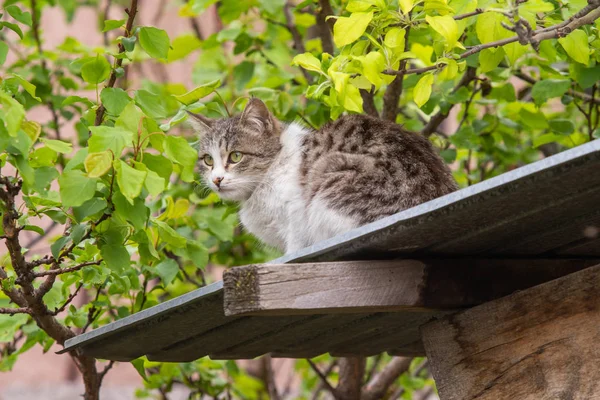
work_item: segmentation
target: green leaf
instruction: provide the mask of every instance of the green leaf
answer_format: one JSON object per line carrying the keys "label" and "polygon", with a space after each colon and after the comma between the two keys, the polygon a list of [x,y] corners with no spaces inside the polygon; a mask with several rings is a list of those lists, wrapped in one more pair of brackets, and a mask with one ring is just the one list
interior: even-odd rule
{"label": "green leaf", "polygon": [[560,97],[566,93],[570,87],[570,80],[545,79],[537,82],[534,85],[531,92],[531,95],[536,105],[540,105],[544,103],[551,98]]}
{"label": "green leaf", "polygon": [[588,65],[590,56],[590,50],[588,42],[588,37],[586,33],[581,29],[577,29],[565,37],[558,40],[561,45],[570,57],[574,60],[581,64]]}
{"label": "green leaf", "polygon": [[164,191],[166,184],[166,182],[164,178],[160,176],[154,171],[150,170],[145,164],[138,162],[134,162],[134,168],[138,170],[147,172],[146,180],[144,182],[144,186],[152,196],[156,196]]}
{"label": "green leaf", "polygon": [[193,90],[182,95],[174,96],[178,101],[186,105],[189,105],[208,95],[221,85],[221,80],[215,80],[199,86],[194,89]]}
{"label": "green leaf", "polygon": [[188,257],[194,264],[198,268],[202,268],[206,266],[208,262],[209,253],[207,249],[202,245],[200,243],[188,241],[186,250]]}
{"label": "green leaf", "polygon": [[405,49],[405,37],[406,33],[405,29],[402,29],[394,27],[387,31],[385,36],[384,41],[385,46],[389,48],[396,54],[401,54]]}
{"label": "green leaf", "polygon": [[373,17],[373,12],[368,12],[366,13],[354,13],[349,17],[339,17],[336,21],[334,27],[334,43],[339,47],[352,43],[360,38],[366,30]]}
{"label": "green leaf", "polygon": [[[41,125],[34,121],[24,121],[21,126],[21,128],[27,135],[31,140],[32,145],[37,141],[41,133]],[[64,150],[64,142],[60,142],[59,146]],[[42,139],[42,142],[44,142],[48,139]],[[53,146],[47,146],[51,148]]]}
{"label": "green leaf", "polygon": [[[476,30],[477,36],[481,43],[488,43],[509,37],[513,34],[502,26],[502,22],[507,22],[506,17],[496,12],[486,12],[478,16],[477,15]],[[490,48],[491,53],[495,52],[500,48]]]}
{"label": "green leaf", "polygon": [[64,142],[59,140],[54,140],[42,138],[41,140],[46,146],[55,151],[59,153],[66,154],[68,154],[72,152],[73,148],[71,143]]}
{"label": "green leaf", "polygon": [[78,96],[67,96],[63,101],[61,105],[63,107],[74,104],[80,102],[85,104],[90,107],[94,104],[88,99],[84,97]]}
{"label": "green leaf", "polygon": [[138,35],[140,44],[147,54],[154,58],[161,59],[167,59],[170,43],[169,36],[164,30],[153,27],[141,27]]}
{"label": "green leaf", "polygon": [[90,128],[92,135],[88,141],[89,153],[98,153],[106,150],[110,150],[113,152],[115,157],[120,157],[124,147],[132,143],[133,137],[133,133],[121,127],[95,126]]}
{"label": "green leaf", "polygon": [[107,88],[109,87],[103,89],[100,96],[102,103],[110,115],[120,115],[128,104],[132,101],[131,100],[127,93],[123,89],[117,88]]}
{"label": "green leaf", "polygon": [[96,179],[88,178],[82,171],[76,170],[65,171],[58,179],[60,189],[61,200],[65,209],[71,207],[81,206],[85,202],[94,196],[96,188]]}
{"label": "green leaf", "polygon": [[161,119],[166,118],[167,112],[159,96],[155,94],[142,89],[135,92],[135,100],[137,104],[141,107],[145,114],[153,118],[157,119]]}
{"label": "green leaf", "polygon": [[545,144],[557,142],[559,142],[565,137],[563,136],[552,133],[548,133],[534,138],[533,143],[533,147],[536,148]]}
{"label": "green leaf", "polygon": [[116,213],[126,220],[130,222],[136,230],[140,230],[144,229],[148,220],[151,211],[146,206],[143,200],[138,197],[131,204],[122,193],[116,191],[113,197],[113,201]]}
{"label": "green leaf", "polygon": [[147,377],[144,366],[144,361],[142,358],[131,361],[131,363],[142,378],[146,381],[148,380]]}
{"label": "green leaf", "polygon": [[111,67],[107,60],[103,56],[97,55],[94,59],[87,62],[81,67],[81,74],[83,79],[87,82],[93,84],[97,84],[102,82],[108,78],[110,74]]}
{"label": "green leaf", "polygon": [[9,48],[7,44],[4,42],[0,42],[0,66],[4,64],[6,60]]}
{"label": "green leaf", "polygon": [[171,62],[183,59],[193,52],[201,47],[202,43],[195,35],[189,34],[184,34],[174,39],[171,44],[171,48],[169,49],[167,61],[170,63]]}
{"label": "green leaf", "polygon": [[363,12],[368,11],[371,7],[375,6],[373,1],[365,0],[351,0],[346,7],[346,11],[353,13],[356,12]]}
{"label": "green leaf", "polygon": [[130,52],[134,51],[135,47],[136,40],[137,40],[135,36],[130,36],[132,37],[125,37],[121,39],[121,42],[126,52]]}
{"label": "green leaf", "polygon": [[551,129],[555,132],[564,135],[569,135],[575,132],[575,127],[572,121],[565,119],[556,119],[548,121],[548,122]]}
{"label": "green leaf", "polygon": [[520,119],[523,124],[533,129],[545,129],[549,126],[547,121],[543,113],[539,111],[532,111],[526,108],[522,108],[519,112]]}
{"label": "green leaf", "polygon": [[292,65],[296,65],[301,67],[308,71],[312,71],[322,73],[321,62],[315,56],[310,53],[306,52],[307,53],[300,54],[295,56],[292,61]]}
{"label": "green leaf", "polygon": [[103,32],[108,32],[108,31],[122,27],[126,22],[127,20],[125,19],[121,19],[123,20],[105,20],[104,23],[104,27],[102,31]]}
{"label": "green leaf", "polygon": [[408,14],[412,9],[414,7],[414,3],[413,0],[399,0],[399,5],[401,10],[404,15],[408,15]]}
{"label": "green leaf", "polygon": [[183,169],[181,176],[182,180],[189,182],[193,181],[193,171],[199,155],[197,153],[184,138],[173,136],[166,136],[165,141],[165,153],[168,159],[175,163],[182,165]]}
{"label": "green leaf", "polygon": [[95,214],[103,210],[108,206],[106,200],[95,197],[83,203],[81,206],[73,208],[73,214],[77,222],[81,222],[86,218]]}
{"label": "green leaf", "polygon": [[108,244],[100,247],[100,253],[104,261],[108,267],[114,272],[118,274],[121,274],[130,267],[130,256],[125,246],[118,244]]}
{"label": "green leaf", "polygon": [[455,46],[457,42],[459,35],[458,27],[457,23],[450,15],[440,16],[434,16],[434,17],[427,15],[426,20],[432,28],[442,36],[446,40],[445,49],[450,52]]}
{"label": "green leaf", "polygon": [[94,178],[102,176],[109,171],[112,165],[113,158],[113,154],[108,150],[101,152],[88,154],[84,162],[85,169],[89,177]]}
{"label": "green leaf", "polygon": [[0,104],[3,109],[0,109],[0,124],[4,124],[6,131],[9,136],[15,137],[20,128],[25,115],[25,109],[21,104],[1,90],[0,91]]}
{"label": "green leaf", "polygon": [[364,58],[362,62],[363,70],[363,74],[377,89],[385,82],[381,76],[381,72],[385,69],[385,58],[381,53],[377,52],[369,52]]}
{"label": "green leaf", "polygon": [[142,190],[145,178],[146,178],[147,172],[137,170],[130,166],[122,160],[115,160],[114,167],[117,173],[117,182],[122,194],[128,199],[130,203],[133,203],[133,199],[139,196]]}
{"label": "green leaf", "polygon": [[153,220],[153,224],[157,227],[160,238],[170,245],[178,248],[182,248],[186,246],[187,239],[178,233],[166,223],[162,221],[157,220]]}
{"label": "green leaf", "polygon": [[414,100],[417,105],[421,107],[428,101],[431,95],[433,82],[434,82],[434,78],[433,74],[427,74],[422,76],[415,86],[413,92]]}
{"label": "green leaf", "polygon": [[504,50],[501,48],[497,49],[485,49],[479,53],[480,72],[484,73],[491,71],[497,67],[501,63],[505,56]]}
{"label": "green leaf", "polygon": [[0,26],[4,26],[10,29],[14,32],[15,32],[22,40],[24,36],[22,31],[20,27],[16,24],[5,21],[1,21],[0,24]]}
{"label": "green leaf", "polygon": [[5,6],[5,10],[16,20],[30,27],[32,26],[32,17],[30,13],[28,12],[23,12],[18,6],[14,5],[10,5],[6,7]]}
{"label": "green leaf", "polygon": [[13,73],[12,75],[18,80],[21,85],[25,90],[28,93],[37,101],[41,101],[40,97],[36,96],[36,86],[32,84],[19,75]]}
{"label": "green leaf", "polygon": [[159,275],[164,285],[164,286],[168,286],[173,280],[177,275],[179,271],[179,266],[175,260],[171,259],[165,259],[155,267],[157,275]]}

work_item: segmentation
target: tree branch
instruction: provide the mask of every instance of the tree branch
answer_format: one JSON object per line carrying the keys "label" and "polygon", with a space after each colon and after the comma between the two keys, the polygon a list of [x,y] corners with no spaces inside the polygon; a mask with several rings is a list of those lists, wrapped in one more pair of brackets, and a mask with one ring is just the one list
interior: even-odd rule
{"label": "tree branch", "polygon": [[[595,104],[600,104],[600,98],[593,97],[589,94],[582,92],[574,91],[573,89],[569,89],[567,92],[570,96],[581,99],[581,100]],[[532,85],[537,84],[538,80],[528,75],[522,71],[516,71],[514,74],[516,77]]]}
{"label": "tree branch", "polygon": [[334,51],[334,44],[332,35],[334,20],[332,19],[327,20],[328,16],[334,15],[334,12],[329,1],[330,0],[319,0],[319,10],[316,16],[316,23],[318,31],[318,36],[320,37],[322,46],[323,52],[333,55]]}
{"label": "tree branch", "polygon": [[400,376],[409,369],[412,359],[409,357],[394,357],[384,368],[381,372],[375,375],[362,390],[362,400],[375,400],[383,398],[390,387]]}
{"label": "tree branch", "polygon": [[320,379],[325,389],[327,389],[335,399],[338,399],[337,391],[336,390],[329,382],[326,375],[323,374],[318,367],[312,360],[308,359],[306,359],[306,360],[311,368],[317,375]]}
{"label": "tree branch", "polygon": [[[126,37],[130,37],[132,33],[133,24],[137,11],[138,0],[131,0],[131,4],[129,9],[125,9],[125,11],[128,15],[128,18],[126,24],[124,36]],[[106,87],[111,88],[115,86],[117,75],[116,69],[121,67],[123,62],[123,58],[116,58],[115,65],[111,72],[108,83],[107,83]],[[101,103],[96,113],[95,126],[101,125],[105,112],[105,107]],[[119,43],[118,48],[118,54],[125,53],[125,49],[122,43]]]}
{"label": "tree branch", "polygon": [[[560,38],[564,37],[579,27],[593,23],[596,19],[600,18],[600,0],[590,0],[591,4],[587,6],[567,21],[548,28],[540,29],[534,31],[529,39],[530,43],[535,46],[544,40]],[[513,37],[488,43],[477,45],[470,48],[465,52],[460,55],[458,59],[464,59],[485,49],[499,47],[519,41],[520,37],[518,35]],[[383,71],[384,74],[401,76],[411,74],[418,74],[438,69],[439,70],[444,68],[446,64],[438,64],[421,68],[409,69],[405,71],[401,69],[395,70],[390,69]]]}
{"label": "tree branch", "polygon": [[[297,53],[301,54],[306,52],[302,37],[299,32],[294,22],[294,17],[291,9],[295,6],[290,1],[286,1],[284,6],[283,11],[286,21],[286,26],[288,30],[291,34],[293,39],[294,45],[295,50],[296,49]],[[313,79],[311,75],[305,69],[301,68],[302,73],[309,84],[312,83]]]}
{"label": "tree branch", "polygon": [[360,89],[360,93],[363,100],[363,108],[366,113],[370,115],[375,117],[379,117],[379,114],[375,105],[374,98],[374,94],[373,90],[369,91],[364,89]]}
{"label": "tree branch", "polygon": [[71,294],[69,296],[65,301],[62,306],[54,310],[54,311],[50,314],[55,316],[64,311],[66,308],[73,300],[77,295],[83,286],[83,283],[80,283],[77,287],[75,291]]}
{"label": "tree branch", "polygon": [[456,20],[460,20],[464,19],[481,14],[486,11],[482,10],[484,9],[478,8],[475,11],[463,14],[458,15],[453,17],[455,21]]}
{"label": "tree branch", "polygon": [[[394,79],[387,87],[383,97],[383,103],[382,118],[389,121],[395,122],[398,112],[398,103],[403,91],[403,80],[406,70],[408,59],[404,59],[400,61],[399,71],[403,72],[394,78]],[[406,28],[405,39],[405,49],[407,49],[409,44],[410,26]]]}
{"label": "tree branch", "polygon": [[364,357],[345,357],[340,359],[339,380],[338,386],[336,388],[336,392],[340,400],[353,400],[360,399],[366,361]]}
{"label": "tree branch", "polygon": [[103,260],[96,260],[98,261],[85,262],[73,267],[65,268],[52,269],[39,272],[35,272],[33,275],[37,278],[38,277],[50,276],[54,276],[66,273],[73,272],[77,271],[87,266],[95,265],[99,265]]}
{"label": "tree branch", "polygon": [[0,308],[0,314],[6,314],[12,316],[16,314],[27,314],[31,315],[32,314],[32,310],[30,308],[26,307],[22,307],[18,308]]}

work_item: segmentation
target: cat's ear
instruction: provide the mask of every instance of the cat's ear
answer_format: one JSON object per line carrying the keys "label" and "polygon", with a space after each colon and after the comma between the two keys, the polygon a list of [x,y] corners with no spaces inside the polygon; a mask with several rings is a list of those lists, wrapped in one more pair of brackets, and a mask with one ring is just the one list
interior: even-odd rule
{"label": "cat's ear", "polygon": [[260,132],[270,132],[274,131],[276,124],[275,118],[271,114],[266,105],[258,98],[251,98],[247,104],[240,118],[241,122],[250,126],[254,129]]}
{"label": "cat's ear", "polygon": [[203,133],[211,129],[214,123],[214,120],[205,116],[187,111],[188,115],[188,120],[194,129],[199,133]]}

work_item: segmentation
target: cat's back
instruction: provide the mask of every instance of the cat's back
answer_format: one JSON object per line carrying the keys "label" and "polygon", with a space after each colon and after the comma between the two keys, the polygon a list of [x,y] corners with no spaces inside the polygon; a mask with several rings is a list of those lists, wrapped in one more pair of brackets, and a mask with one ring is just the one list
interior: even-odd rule
{"label": "cat's back", "polygon": [[370,222],[456,190],[457,186],[448,168],[427,139],[417,134],[405,130],[399,125],[366,115],[347,115],[327,124],[321,129],[306,136],[300,174],[308,199],[318,198],[331,206],[355,218],[359,218],[362,223]]}

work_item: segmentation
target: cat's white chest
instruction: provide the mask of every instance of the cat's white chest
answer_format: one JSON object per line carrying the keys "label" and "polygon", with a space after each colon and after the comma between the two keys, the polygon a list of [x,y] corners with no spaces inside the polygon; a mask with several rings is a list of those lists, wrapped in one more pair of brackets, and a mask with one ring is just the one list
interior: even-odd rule
{"label": "cat's white chest", "polygon": [[302,139],[308,132],[298,125],[292,124],[282,135],[282,150],[267,173],[265,179],[242,206],[240,212],[240,219],[245,228],[267,244],[289,253],[347,231],[358,226],[356,221],[329,206],[318,196],[309,200],[300,183],[300,169],[302,161]]}
{"label": "cat's white chest", "polygon": [[301,142],[303,135],[308,134],[302,127],[293,124],[282,134],[282,150],[265,176],[265,180],[260,184],[249,199],[243,203],[239,213],[241,221],[245,228],[267,244],[282,250],[289,249],[290,237],[290,219],[292,214],[296,213],[296,218],[306,212],[306,206],[300,183],[299,171],[302,158]]}

